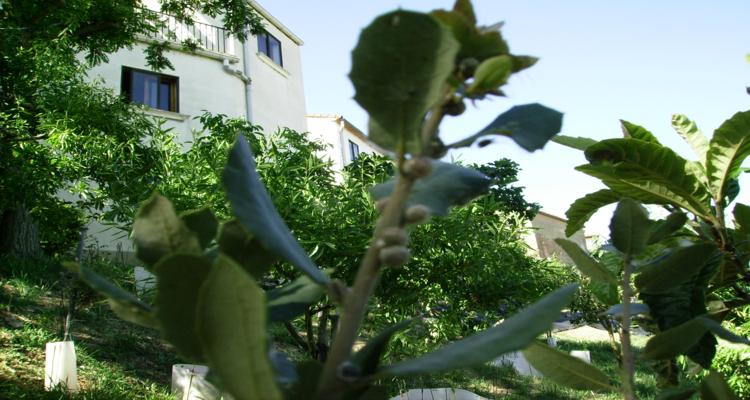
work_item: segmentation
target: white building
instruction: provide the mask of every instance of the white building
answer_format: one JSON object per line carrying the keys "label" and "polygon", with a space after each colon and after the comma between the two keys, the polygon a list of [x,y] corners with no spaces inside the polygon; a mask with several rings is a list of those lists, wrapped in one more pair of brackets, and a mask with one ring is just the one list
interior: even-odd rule
{"label": "white building", "polygon": [[524,238],[527,245],[532,249],[535,254],[542,258],[549,258],[554,257],[563,262],[570,265],[574,264],[572,260],[567,254],[554,240],[560,238],[566,239],[575,243],[585,250],[587,247],[586,237],[583,229],[576,232],[570,237],[565,236],[565,231],[568,220],[545,212],[539,211],[533,220],[528,223],[527,227],[530,230]]}
{"label": "white building", "polygon": [[361,153],[378,154],[384,154],[382,150],[376,147],[369,141],[364,133],[340,115],[309,115],[307,118],[307,123],[310,139],[322,141],[330,146],[326,154],[321,155],[322,158],[327,158],[331,160],[333,169],[338,172],[342,171],[344,167],[356,159]]}
{"label": "white building", "polygon": [[[99,80],[106,86],[134,102],[148,106],[145,113],[166,120],[166,127],[171,127],[182,143],[192,141],[192,131],[203,128],[195,118],[205,112],[243,118],[264,128],[264,132],[272,132],[281,127],[286,127],[302,132],[307,131],[300,48],[304,42],[255,1],[249,0],[250,4],[263,19],[265,33],[248,37],[243,44],[224,29],[222,19],[200,14],[194,16],[195,23],[191,25],[181,24],[172,16],[160,13],[159,0],[143,0],[144,7],[158,13],[165,26],[161,31],[150,36],[142,36],[132,49],[124,49],[109,55],[109,61],[89,70],[89,78]],[[121,251],[126,254],[134,252],[133,246],[125,232],[94,222],[88,226],[89,244],[94,244],[105,252]],[[164,53],[173,65],[174,70],[153,71],[147,65],[144,50],[153,41],[170,42],[170,51]],[[197,45],[196,51],[185,51],[180,44],[187,40]]]}
{"label": "white building", "polygon": [[[159,13],[160,18],[168,25],[162,31],[149,37],[144,36],[132,49],[123,49],[110,55],[108,62],[92,68],[89,73],[90,78],[100,78],[106,85],[135,102],[149,106],[148,114],[166,119],[184,141],[191,140],[191,130],[201,128],[199,122],[193,119],[205,111],[224,114],[231,117],[243,117],[271,132],[280,127],[288,127],[298,131],[306,131],[305,106],[300,53],[301,39],[254,1],[249,2],[264,20],[265,34],[250,37],[243,43],[223,29],[221,18],[198,14],[193,25],[180,24],[174,17]],[[147,65],[144,53],[147,43],[155,40],[173,42],[172,50],[165,53],[175,70],[151,71]],[[199,47],[195,52],[183,51],[180,43],[186,40],[196,43]],[[144,5],[155,12],[159,10],[158,0],[145,0]],[[176,37],[169,38],[168,31],[172,31]]]}

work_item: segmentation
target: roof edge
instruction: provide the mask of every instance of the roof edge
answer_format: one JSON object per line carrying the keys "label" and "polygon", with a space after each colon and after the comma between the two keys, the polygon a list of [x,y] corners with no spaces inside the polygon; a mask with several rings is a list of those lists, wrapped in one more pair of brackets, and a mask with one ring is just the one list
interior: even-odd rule
{"label": "roof edge", "polygon": [[271,14],[256,1],[254,0],[248,0],[248,3],[263,17],[293,41],[293,42],[299,46],[301,46],[305,43],[302,40]]}

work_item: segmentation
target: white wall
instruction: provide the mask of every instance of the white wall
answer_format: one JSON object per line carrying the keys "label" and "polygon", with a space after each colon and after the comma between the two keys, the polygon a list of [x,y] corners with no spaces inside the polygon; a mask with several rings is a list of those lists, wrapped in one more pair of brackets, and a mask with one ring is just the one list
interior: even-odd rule
{"label": "white wall", "polygon": [[312,115],[307,117],[307,122],[309,137],[315,140],[319,140],[327,144],[329,147],[328,151],[320,156],[325,159],[330,159],[333,163],[332,168],[339,173],[344,167],[352,161],[348,142],[351,141],[358,145],[360,153],[383,154],[381,151],[374,147],[364,138],[362,133],[346,121],[343,117],[335,115]]}

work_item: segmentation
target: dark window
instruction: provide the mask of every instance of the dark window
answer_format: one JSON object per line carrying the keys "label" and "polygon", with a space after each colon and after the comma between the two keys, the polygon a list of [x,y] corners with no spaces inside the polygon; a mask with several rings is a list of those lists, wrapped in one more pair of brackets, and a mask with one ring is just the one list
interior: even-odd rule
{"label": "dark window", "polygon": [[281,67],[283,64],[281,42],[276,38],[270,34],[266,32],[257,35],[258,41],[258,51],[268,57]]}
{"label": "dark window", "polygon": [[122,93],[129,101],[140,104],[143,104],[156,109],[175,112],[179,112],[178,101],[178,78],[175,77],[147,71],[139,70],[127,67],[123,67],[122,74]]}
{"label": "dark window", "polygon": [[359,150],[359,146],[355,143],[351,141],[349,141],[350,159],[351,161],[355,161],[359,156],[360,152]]}

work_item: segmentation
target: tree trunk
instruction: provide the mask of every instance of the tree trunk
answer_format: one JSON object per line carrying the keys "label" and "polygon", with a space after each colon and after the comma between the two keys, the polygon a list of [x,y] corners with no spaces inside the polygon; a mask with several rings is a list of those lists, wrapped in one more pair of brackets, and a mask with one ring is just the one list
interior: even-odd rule
{"label": "tree trunk", "polygon": [[0,226],[0,254],[12,254],[24,257],[35,257],[41,255],[38,227],[28,212],[24,204],[20,204],[14,209],[7,209],[2,212],[2,218]]}

